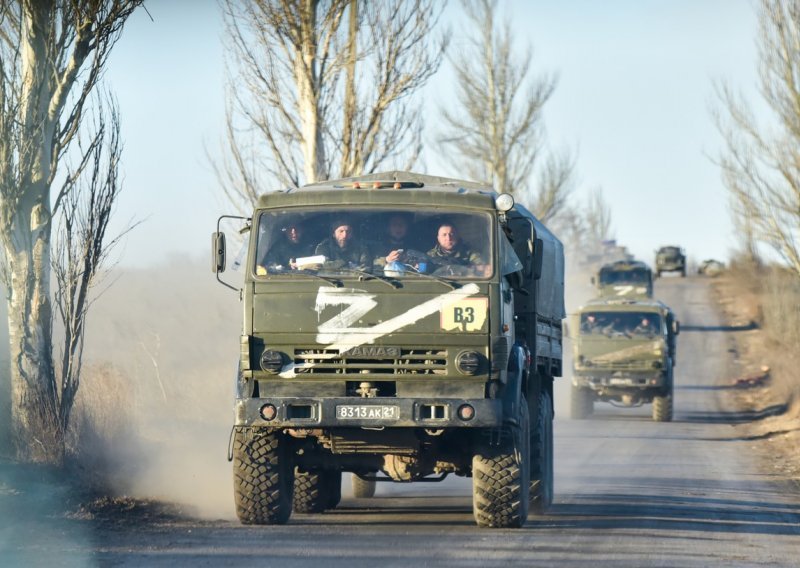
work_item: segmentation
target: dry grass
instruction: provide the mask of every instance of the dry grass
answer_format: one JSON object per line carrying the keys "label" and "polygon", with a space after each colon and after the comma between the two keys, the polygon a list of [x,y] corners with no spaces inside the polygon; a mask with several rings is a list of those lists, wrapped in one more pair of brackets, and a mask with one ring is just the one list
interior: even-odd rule
{"label": "dry grass", "polygon": [[800,370],[800,279],[785,269],[775,267],[758,269],[750,266],[733,265],[723,276],[715,280],[715,291],[729,325],[738,326],[753,322],[759,327],[751,331],[735,333],[734,338],[741,372],[746,375],[757,371],[763,366],[768,366],[770,380],[764,386],[735,392],[735,402],[741,408],[758,411],[773,405],[786,405],[786,412],[748,425],[750,436],[768,441],[770,466],[795,477],[800,477]]}

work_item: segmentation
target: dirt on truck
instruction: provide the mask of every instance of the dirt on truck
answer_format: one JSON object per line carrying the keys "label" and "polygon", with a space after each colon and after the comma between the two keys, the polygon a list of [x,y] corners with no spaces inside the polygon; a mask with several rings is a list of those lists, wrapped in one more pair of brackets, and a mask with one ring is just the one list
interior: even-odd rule
{"label": "dirt on truck", "polygon": [[[241,299],[244,313],[231,454],[238,519],[245,524],[284,524],[293,512],[314,513],[338,506],[343,472],[353,475],[356,496],[371,496],[376,482],[419,482],[439,480],[450,474],[472,477],[474,518],[481,527],[520,527],[530,512],[545,513],[553,499],[553,380],[562,374],[561,321],[564,317],[564,260],[561,242],[509,194],[498,194],[484,184],[403,172],[390,172],[315,184],[261,196],[251,217],[241,220],[241,231],[250,235]],[[225,236],[219,225],[213,236],[213,268],[221,282],[226,262]]]}

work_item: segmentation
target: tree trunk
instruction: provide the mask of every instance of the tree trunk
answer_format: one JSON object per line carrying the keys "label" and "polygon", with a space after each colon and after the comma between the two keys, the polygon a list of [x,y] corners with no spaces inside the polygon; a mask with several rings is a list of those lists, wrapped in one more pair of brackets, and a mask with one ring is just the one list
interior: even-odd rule
{"label": "tree trunk", "polygon": [[305,178],[305,183],[313,183],[327,178],[325,167],[326,158],[322,135],[322,124],[319,107],[320,85],[316,61],[318,42],[316,27],[317,13],[319,0],[306,0],[302,16],[301,33],[305,36],[301,50],[295,62],[294,72],[298,89],[298,113],[300,117]]}
{"label": "tree trunk", "polygon": [[4,236],[6,257],[9,265],[8,316],[10,347],[10,369],[12,416],[12,442],[15,446],[17,458],[24,461],[62,463],[64,451],[64,433],[59,420],[57,387],[52,361],[52,308],[50,298],[50,214],[45,192],[43,198],[20,208],[9,233]]}
{"label": "tree trunk", "polygon": [[52,310],[50,296],[50,246],[51,232],[50,179],[55,135],[58,119],[49,113],[54,88],[53,67],[47,43],[54,6],[47,2],[26,1],[23,8],[25,14],[22,31],[21,140],[25,141],[19,149],[19,187],[15,195],[5,196],[0,213],[3,218],[0,224],[8,271],[8,316],[10,343],[10,371],[12,415],[11,434],[17,458],[24,461],[62,463],[64,451],[64,437],[58,414],[58,393],[52,358]]}

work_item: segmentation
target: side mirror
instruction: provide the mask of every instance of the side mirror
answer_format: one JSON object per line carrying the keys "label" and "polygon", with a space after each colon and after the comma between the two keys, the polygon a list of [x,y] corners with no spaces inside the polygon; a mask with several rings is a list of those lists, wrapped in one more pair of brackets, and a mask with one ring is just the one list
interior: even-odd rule
{"label": "side mirror", "polygon": [[674,322],[673,320],[673,332],[675,335],[679,335],[680,331],[680,325],[679,321],[675,320]]}
{"label": "side mirror", "polygon": [[590,279],[590,282],[593,286],[596,285],[596,279],[593,275]]}
{"label": "side mirror", "polygon": [[562,321],[562,337],[566,337],[568,338],[570,337],[569,332],[569,328],[568,324],[565,320],[563,323]]}
{"label": "side mirror", "polygon": [[543,256],[543,241],[540,239],[536,239],[533,252],[533,276],[534,280],[540,279],[542,274]]}
{"label": "side mirror", "polygon": [[214,232],[212,235],[212,273],[221,273],[225,271],[226,263],[226,243],[225,234],[222,232]]}

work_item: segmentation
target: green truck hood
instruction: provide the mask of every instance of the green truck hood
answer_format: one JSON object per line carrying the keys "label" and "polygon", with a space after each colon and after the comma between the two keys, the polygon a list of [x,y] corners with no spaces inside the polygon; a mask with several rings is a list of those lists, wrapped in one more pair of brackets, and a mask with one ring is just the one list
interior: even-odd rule
{"label": "green truck hood", "polygon": [[316,343],[334,348],[372,343],[389,334],[420,333],[442,334],[449,333],[489,334],[489,300],[486,288],[472,282],[453,290],[437,284],[435,291],[414,293],[386,288],[378,290],[373,282],[369,289],[350,287],[336,288],[324,285],[313,291],[307,289],[291,293],[258,293],[253,296],[252,310],[253,334],[313,334]]}

